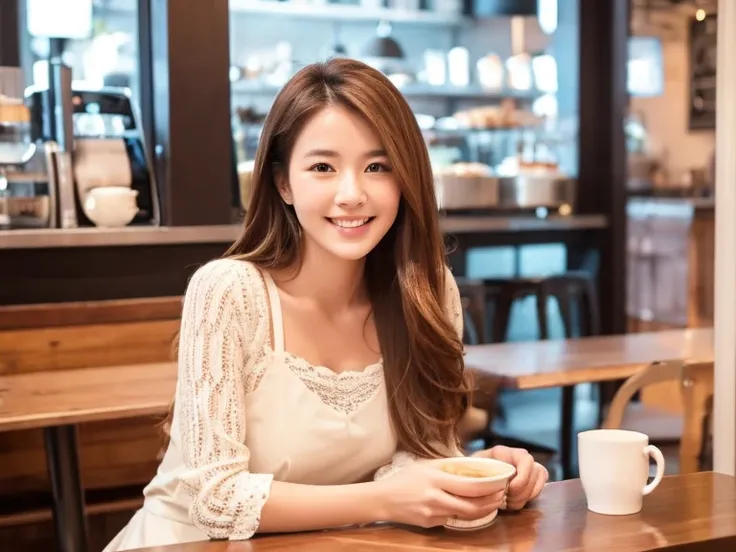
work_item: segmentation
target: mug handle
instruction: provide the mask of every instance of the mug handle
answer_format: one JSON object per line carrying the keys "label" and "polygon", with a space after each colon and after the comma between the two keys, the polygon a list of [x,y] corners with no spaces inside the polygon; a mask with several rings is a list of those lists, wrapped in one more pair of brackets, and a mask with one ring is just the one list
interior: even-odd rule
{"label": "mug handle", "polygon": [[642,492],[643,497],[654,491],[661,481],[664,474],[665,462],[662,452],[655,446],[649,445],[644,448],[643,452],[647,459],[652,458],[656,464],[656,473],[652,482],[645,486]]}

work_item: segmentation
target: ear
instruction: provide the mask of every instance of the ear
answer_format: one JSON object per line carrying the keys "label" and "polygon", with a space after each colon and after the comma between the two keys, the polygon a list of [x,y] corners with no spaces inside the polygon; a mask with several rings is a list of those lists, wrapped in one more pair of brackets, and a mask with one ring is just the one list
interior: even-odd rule
{"label": "ear", "polygon": [[293,204],[292,196],[288,180],[288,172],[279,166],[274,168],[274,176],[277,189],[284,202],[289,205]]}

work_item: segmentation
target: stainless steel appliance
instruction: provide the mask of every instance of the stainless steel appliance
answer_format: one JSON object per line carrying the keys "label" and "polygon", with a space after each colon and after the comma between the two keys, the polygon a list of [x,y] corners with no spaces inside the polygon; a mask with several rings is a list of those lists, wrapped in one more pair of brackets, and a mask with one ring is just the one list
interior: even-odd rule
{"label": "stainless steel appliance", "polygon": [[542,208],[557,210],[563,214],[571,214],[574,210],[576,198],[577,180],[560,175],[529,172],[510,177],[505,177],[476,175],[462,176],[450,174],[440,174],[435,177],[435,189],[440,209],[447,211],[498,209],[512,210],[516,209],[523,210]]}
{"label": "stainless steel appliance", "polygon": [[552,209],[558,209],[567,207],[571,211],[575,205],[577,180],[561,175],[529,172],[512,177],[500,179],[499,203],[502,207],[527,209],[542,207]]}
{"label": "stainless steel appliance", "polygon": [[498,207],[500,194],[500,183],[498,177],[483,175],[468,175],[440,174],[435,176],[435,192],[439,208],[446,211]]}

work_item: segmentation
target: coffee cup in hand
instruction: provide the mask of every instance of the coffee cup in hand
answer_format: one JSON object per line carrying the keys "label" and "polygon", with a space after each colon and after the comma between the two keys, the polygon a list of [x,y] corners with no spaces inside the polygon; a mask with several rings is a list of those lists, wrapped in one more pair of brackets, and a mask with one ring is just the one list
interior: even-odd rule
{"label": "coffee cup in hand", "polygon": [[[495,459],[472,457],[457,457],[433,461],[435,466],[445,472],[464,480],[463,484],[470,490],[469,496],[488,496],[501,493],[505,504],[505,496],[510,480],[516,473],[516,468],[510,464]],[[456,518],[450,518],[444,526],[445,528],[461,531],[469,531],[481,529],[489,526],[497,517],[498,509],[484,517],[472,520],[464,520]]]}
{"label": "coffee cup in hand", "polygon": [[[643,497],[654,491],[661,481],[664,474],[665,463],[662,453],[657,447],[650,445],[648,435],[634,431],[611,429],[600,429],[578,433],[578,449],[580,476],[589,510],[595,513],[607,515],[628,515],[637,513],[642,509]],[[656,475],[652,482],[647,484],[650,457],[656,464]]]}

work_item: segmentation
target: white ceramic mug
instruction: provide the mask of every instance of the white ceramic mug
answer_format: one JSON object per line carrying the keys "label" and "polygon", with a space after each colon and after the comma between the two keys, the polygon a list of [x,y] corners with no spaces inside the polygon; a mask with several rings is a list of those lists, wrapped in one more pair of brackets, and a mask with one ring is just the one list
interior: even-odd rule
{"label": "white ceramic mug", "polygon": [[96,226],[113,228],[125,226],[132,221],[139,210],[137,204],[138,191],[128,187],[118,186],[92,188],[88,191],[82,205],[84,213]]}
{"label": "white ceramic mug", "polygon": [[[649,445],[648,435],[633,431],[610,429],[600,429],[578,433],[578,450],[580,477],[586,497],[589,510],[595,513],[609,515],[628,515],[638,513],[642,508],[643,496],[648,495],[659,485],[664,474],[665,463],[662,453],[657,447]],[[656,474],[654,480],[647,485],[650,457],[656,462]]]}

